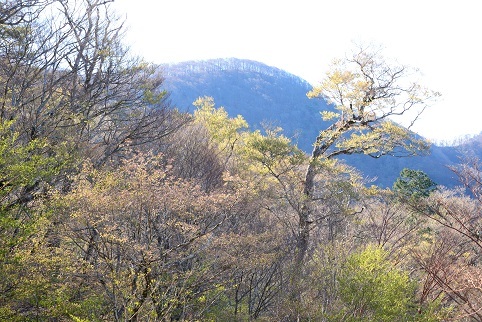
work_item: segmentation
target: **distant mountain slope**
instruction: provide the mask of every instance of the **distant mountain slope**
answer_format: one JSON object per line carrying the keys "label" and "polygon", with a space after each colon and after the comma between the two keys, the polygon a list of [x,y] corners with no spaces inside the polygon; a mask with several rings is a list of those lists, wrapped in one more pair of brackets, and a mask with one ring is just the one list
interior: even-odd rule
{"label": "distant mountain slope", "polygon": [[[262,123],[283,127],[285,135],[292,137],[299,147],[308,153],[311,153],[313,143],[320,130],[328,127],[329,123],[322,121],[319,111],[331,109],[323,100],[309,100],[305,94],[311,89],[311,85],[303,79],[276,68],[254,61],[235,59],[217,59],[204,61],[194,61],[162,66],[166,78],[165,87],[170,93],[172,103],[181,109],[193,111],[192,103],[200,96],[212,96],[217,106],[223,106],[231,116],[242,115],[248,122],[252,129],[262,129]],[[390,188],[404,167],[425,171],[436,183],[451,187],[458,184],[453,174],[446,166],[458,163],[458,149],[453,147],[441,147],[433,146],[431,156],[407,158],[384,157],[376,160],[364,155],[354,155],[343,158],[350,164],[357,168],[368,177],[377,178],[374,184]],[[480,155],[482,150],[480,142],[464,146]]]}
{"label": "distant mountain slope", "polygon": [[320,111],[328,109],[326,103],[321,100],[312,100],[307,98],[306,94],[311,88],[310,84],[300,78],[279,69],[253,61],[234,59],[218,59],[205,61],[188,62],[164,66],[165,86],[170,92],[172,103],[182,109],[192,109],[194,100],[202,96],[209,96],[213,97],[217,106],[223,106],[231,116],[242,115],[247,121],[252,129],[261,129],[263,123],[274,126],[281,126],[288,137],[293,138],[303,150],[311,152],[312,142],[319,132],[320,128],[326,128],[328,123],[323,122],[320,116]]}

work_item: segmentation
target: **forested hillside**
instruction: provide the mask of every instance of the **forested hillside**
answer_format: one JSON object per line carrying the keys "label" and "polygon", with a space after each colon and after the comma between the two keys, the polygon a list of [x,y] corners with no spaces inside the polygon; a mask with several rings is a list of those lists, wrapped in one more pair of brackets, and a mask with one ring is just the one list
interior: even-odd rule
{"label": "forested hillside", "polygon": [[294,140],[300,148],[309,153],[312,149],[313,138],[317,136],[320,130],[328,127],[330,123],[322,121],[320,112],[329,109],[328,105],[322,100],[311,100],[305,95],[313,87],[298,77],[273,67],[253,61],[232,58],[182,63],[162,66],[165,78],[164,87],[169,91],[170,99],[174,105],[191,112],[194,107],[192,103],[199,97],[207,96],[213,97],[219,106],[223,106],[231,117],[242,115],[246,120],[252,129],[263,129],[263,127],[282,127],[284,134]]}
{"label": "forested hillside", "polygon": [[[281,127],[284,133],[306,153],[311,153],[314,139],[322,129],[326,129],[331,123],[322,120],[320,112],[324,110],[334,110],[334,106],[330,106],[323,100],[310,99],[305,95],[313,86],[296,76],[270,66],[254,61],[229,58],[231,59],[216,59],[204,61],[194,61],[162,66],[166,78],[163,86],[169,91],[172,103],[189,112],[194,108],[192,104],[198,97],[207,96],[213,97],[218,105],[224,107],[230,116],[243,115],[252,129],[262,129],[264,124]],[[365,155],[340,156],[346,162],[360,171],[366,176],[373,179],[373,183],[385,187],[391,187],[403,168],[409,168],[424,171],[437,183],[449,187],[454,187],[461,184],[449,167],[459,163],[463,153],[470,150],[478,156],[482,155],[482,150],[474,147],[468,148],[469,143],[458,146],[442,146],[432,145],[429,154],[411,158],[401,158],[389,157],[375,160]]]}
{"label": "forested hillside", "polygon": [[[356,169],[338,160],[341,155],[368,155],[379,161],[390,155],[407,158],[428,152],[428,142],[390,120],[405,109],[428,104],[439,95],[421,85],[405,87],[411,74],[405,66],[393,65],[369,47],[356,48],[327,73],[318,87],[308,88],[306,83],[283,72],[249,62],[230,83],[247,90],[243,74],[253,72],[278,78],[280,84],[256,78],[260,93],[271,86],[282,87],[285,94],[265,100],[277,103],[299,95],[299,89],[280,81],[290,79],[307,91],[314,109],[325,107],[323,100],[335,108],[321,113],[325,123],[310,123],[309,130],[315,129],[310,152],[301,150],[275,127],[250,127],[243,116],[230,116],[209,93],[195,100],[193,111],[171,105],[165,80],[174,74],[131,55],[122,40],[123,25],[104,0],[50,1],[3,1],[0,10],[0,321],[432,321],[482,321],[481,165],[477,158],[468,156],[451,169],[466,190],[441,188],[423,171],[405,168],[389,188],[372,187]],[[309,111],[293,109],[286,118],[297,118]],[[211,66],[218,73],[230,60]]]}

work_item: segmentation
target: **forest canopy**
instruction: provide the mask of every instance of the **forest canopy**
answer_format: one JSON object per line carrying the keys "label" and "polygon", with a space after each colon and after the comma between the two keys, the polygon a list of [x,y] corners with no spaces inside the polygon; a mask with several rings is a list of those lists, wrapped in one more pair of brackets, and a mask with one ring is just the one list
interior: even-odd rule
{"label": "forest canopy", "polygon": [[369,158],[426,154],[430,144],[393,120],[415,108],[414,120],[439,94],[411,81],[408,67],[392,64],[371,47],[358,47],[344,60],[337,60],[321,83],[307,94],[314,99],[325,99],[337,109],[320,115],[332,123],[313,138],[313,152],[307,155],[275,126],[253,131],[242,115],[232,117],[210,97],[198,97],[193,114],[184,113],[169,104],[161,68],[132,55],[122,40],[124,25],[110,8],[110,0],[34,0],[2,2],[0,9],[0,320],[8,321],[482,321],[481,218],[481,169],[479,160],[468,157],[452,169],[463,187],[452,190],[439,186],[418,169],[404,169],[391,190],[373,186],[356,170],[338,159],[339,155],[361,154]]}

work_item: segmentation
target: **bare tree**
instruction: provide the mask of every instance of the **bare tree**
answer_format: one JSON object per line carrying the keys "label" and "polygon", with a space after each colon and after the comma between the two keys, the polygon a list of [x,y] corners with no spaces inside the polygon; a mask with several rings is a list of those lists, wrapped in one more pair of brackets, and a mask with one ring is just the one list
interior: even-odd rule
{"label": "bare tree", "polygon": [[0,30],[4,31],[3,30],[2,26],[17,26],[27,22],[31,22],[35,19],[37,19],[41,11],[50,3],[55,0],[5,0],[0,6]]}
{"label": "bare tree", "polygon": [[109,7],[110,1],[93,0],[95,1],[80,0],[76,1],[55,1],[45,9],[41,20],[19,22],[23,28],[11,27],[15,32],[11,37],[1,42],[0,58],[3,63],[0,71],[1,99],[0,118],[6,120],[14,118],[16,130],[21,133],[25,141],[48,137],[52,144],[68,142],[101,165],[113,156],[129,148],[160,140],[186,122],[186,117],[168,108],[166,92],[162,90],[163,77],[157,67],[132,56],[122,42],[123,22],[116,17]]}
{"label": "bare tree", "polygon": [[476,321],[482,321],[482,304],[480,300],[482,295],[482,272],[481,268],[482,258],[482,242],[481,238],[482,224],[481,212],[482,206],[480,195],[481,189],[481,169],[479,160],[472,158],[468,158],[459,166],[451,167],[465,187],[453,190],[439,189],[431,193],[428,197],[410,200],[409,204],[413,211],[418,215],[429,219],[429,231],[425,233],[429,243],[422,243],[413,249],[412,256],[426,275],[421,299],[433,299],[445,294],[445,300],[448,306],[452,304],[455,308],[454,314],[460,319],[465,318]]}

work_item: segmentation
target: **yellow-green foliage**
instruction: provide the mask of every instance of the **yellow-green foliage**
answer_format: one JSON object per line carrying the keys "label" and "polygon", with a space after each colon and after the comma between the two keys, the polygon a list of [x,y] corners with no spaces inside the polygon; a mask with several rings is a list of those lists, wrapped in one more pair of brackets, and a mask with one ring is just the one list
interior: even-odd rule
{"label": "yellow-green foliage", "polygon": [[[388,154],[389,155],[401,155],[424,154],[429,150],[430,144],[424,139],[416,136],[409,130],[390,121],[382,121],[369,127],[362,125],[356,125],[347,130],[345,135],[338,138],[333,147],[338,151],[343,151],[344,154],[360,153],[377,156]],[[319,137],[321,142],[329,141],[332,136],[337,135],[336,130],[326,130],[321,133]]]}
{"label": "yellow-green foliage", "polygon": [[230,147],[238,140],[241,133],[248,128],[248,124],[241,115],[231,119],[223,107],[216,108],[212,97],[203,97],[198,99],[193,103],[197,108],[194,114],[195,121],[203,124],[207,128],[210,135],[215,142],[219,145],[222,150]]}
{"label": "yellow-green foliage", "polygon": [[[331,67],[331,71],[327,73],[326,77],[321,83],[321,84],[315,87],[308,93],[308,97],[312,98],[319,97],[323,97],[329,104],[333,104],[339,110],[345,112],[350,112],[349,107],[350,102],[354,106],[362,104],[366,92],[370,85],[368,81],[364,77],[358,70],[351,70],[349,65],[346,61],[338,60],[334,60]],[[343,95],[343,99],[339,99],[341,95]]]}
{"label": "yellow-green foliage", "polygon": [[332,111],[323,111],[319,113],[322,115],[322,119],[325,121],[327,121],[338,118],[341,115],[338,113],[336,113]]}
{"label": "yellow-green foliage", "polygon": [[437,321],[438,317],[431,308],[418,310],[415,298],[415,283],[410,280],[408,273],[398,268],[389,260],[387,252],[380,247],[368,246],[360,252],[350,255],[341,270],[337,278],[339,285],[339,292],[342,303],[342,308],[339,313],[334,315],[334,320],[355,321],[391,322],[396,321]]}
{"label": "yellow-green foliage", "polygon": [[219,151],[231,158],[237,160],[235,171],[246,176],[255,176],[258,188],[263,189],[267,188],[275,182],[280,182],[281,176],[293,176],[293,171],[306,161],[306,155],[292,143],[290,139],[280,133],[282,128],[265,129],[266,135],[258,131],[250,132],[246,121],[240,116],[231,119],[223,107],[216,108],[212,97],[203,97],[193,102],[197,109],[194,114],[195,121],[207,128],[210,138],[217,146]]}
{"label": "yellow-green foliage", "polygon": [[379,248],[369,246],[361,252],[351,255],[344,266],[338,278],[341,299],[346,305],[346,310],[354,321],[405,321],[408,311],[410,301],[413,291],[413,286],[410,282],[408,274],[397,269],[388,261],[386,252]]}
{"label": "yellow-green foliage", "polygon": [[[45,186],[53,176],[57,176],[69,160],[62,146],[51,147],[45,139],[37,139],[24,143],[13,127],[13,121],[0,123],[0,295],[0,320],[10,321],[28,319],[29,314],[36,314],[38,318],[61,316],[70,304],[67,300],[69,291],[65,292],[64,278],[69,272],[70,264],[60,248],[49,248],[47,230],[50,225],[49,212],[42,207],[44,196],[38,193],[40,187]],[[36,309],[24,315],[18,313],[23,307]]]}
{"label": "yellow-green foliage", "polygon": [[[37,185],[45,184],[53,176],[59,173],[68,160],[62,147],[55,147],[56,150],[49,146],[47,140],[36,139],[24,144],[19,139],[19,135],[12,128],[13,121],[0,123],[0,232],[4,233],[3,237],[0,241],[0,255],[7,249],[8,246],[13,246],[21,240],[23,236],[36,226],[35,215],[32,213],[25,213],[25,200],[33,198],[25,196],[26,191]],[[59,153],[55,154],[57,149]]]}
{"label": "yellow-green foliage", "polygon": [[279,175],[286,172],[303,163],[306,159],[304,153],[291,143],[290,139],[278,133],[282,130],[278,128],[274,130],[266,130],[267,134],[263,135],[259,130],[248,134],[245,138],[245,142],[243,151],[248,160],[262,166],[264,172],[269,172],[276,175]]}
{"label": "yellow-green foliage", "polygon": [[424,153],[428,150],[429,144],[408,129],[393,122],[398,116],[411,114],[414,122],[431,100],[435,99],[441,94],[429,90],[415,83],[407,82],[404,78],[411,76],[409,67],[390,63],[380,56],[379,50],[368,48],[356,48],[352,57],[342,60],[335,60],[326,76],[319,85],[313,88],[307,95],[311,98],[321,98],[334,106],[340,113],[329,111],[322,112],[323,120],[337,120],[329,128],[322,130],[315,143],[315,149],[320,156],[329,158],[342,154],[368,154],[375,157],[390,154],[399,156],[413,155],[419,153]]}
{"label": "yellow-green foliage", "polygon": [[19,134],[12,129],[13,121],[7,122],[0,122],[0,199],[8,193],[15,189],[32,184],[37,180],[46,178],[58,172],[62,162],[60,156],[56,157],[49,156],[45,153],[49,148],[48,142],[45,140],[36,139],[24,144],[19,141]]}

